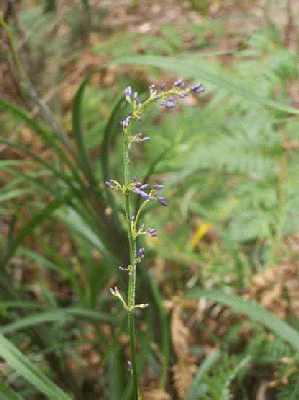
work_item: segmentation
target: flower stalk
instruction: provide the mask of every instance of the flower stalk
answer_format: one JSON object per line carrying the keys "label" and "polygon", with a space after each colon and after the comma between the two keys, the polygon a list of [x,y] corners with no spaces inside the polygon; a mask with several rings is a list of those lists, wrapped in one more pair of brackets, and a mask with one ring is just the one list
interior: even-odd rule
{"label": "flower stalk", "polygon": [[[130,165],[131,161],[130,156],[132,145],[146,142],[151,138],[148,136],[144,136],[140,133],[134,135],[131,131],[131,124],[137,120],[140,120],[146,110],[152,103],[159,102],[162,108],[171,109],[175,107],[178,100],[182,99],[191,93],[200,94],[205,90],[201,84],[194,85],[190,87],[185,88],[185,83],[180,80],[175,82],[169,90],[158,89],[153,85],[149,86],[150,94],[148,98],[142,102],[139,98],[137,92],[134,92],[130,86],[125,89],[124,95],[131,108],[131,112],[126,118],[121,121],[122,131],[122,167],[123,175],[121,183],[111,179],[105,182],[107,187],[122,194],[124,198],[124,211],[127,230],[129,249],[129,266],[120,266],[120,269],[128,272],[128,285],[127,298],[125,299],[120,292],[117,287],[111,288],[111,293],[120,300],[128,315],[128,326],[130,345],[130,361],[132,376],[133,400],[139,400],[137,361],[136,360],[136,344],[135,311],[137,308],[141,309],[146,308],[149,304],[136,304],[136,284],[137,266],[144,257],[144,247],[137,249],[137,238],[142,235],[157,236],[157,232],[155,228],[150,227],[146,229],[140,221],[142,213],[147,205],[150,201],[157,201],[162,206],[167,206],[168,202],[160,193],[163,188],[162,184],[150,184],[132,180],[130,172]],[[133,195],[140,196],[143,201],[136,213],[136,217],[133,213],[131,199]]]}

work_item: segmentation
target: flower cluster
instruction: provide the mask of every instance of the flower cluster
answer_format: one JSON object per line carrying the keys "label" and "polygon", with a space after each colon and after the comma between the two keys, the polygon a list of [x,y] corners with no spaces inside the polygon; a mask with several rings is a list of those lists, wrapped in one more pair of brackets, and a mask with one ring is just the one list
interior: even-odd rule
{"label": "flower cluster", "polygon": [[[121,122],[123,133],[127,140],[128,152],[133,143],[143,143],[149,141],[150,137],[141,133],[131,134],[130,126],[133,121],[140,119],[146,108],[151,104],[155,102],[165,109],[172,109],[177,106],[178,101],[186,97],[191,94],[200,94],[205,91],[204,87],[201,83],[188,86],[184,80],[180,79],[175,81],[169,89],[165,89],[165,85],[155,86],[157,85],[150,85],[149,90],[149,97],[142,102],[138,94],[130,85],[124,91],[124,97],[131,107],[131,111]],[[141,204],[141,209],[151,200],[158,201],[163,207],[168,205],[167,199],[160,194],[164,186],[160,184],[155,184],[151,185],[147,183],[143,183],[135,179],[133,182],[128,182],[123,185],[114,180],[110,179],[105,182],[106,186],[113,190],[121,192],[126,196],[130,192],[135,194],[145,201]],[[147,234],[152,237],[157,237],[157,232],[155,228],[149,228],[145,230],[143,225],[138,228],[138,217],[136,218],[131,216],[131,230],[134,234],[135,238],[140,235]],[[144,248],[140,248],[135,255],[139,263],[144,256]]]}
{"label": "flower cluster", "polygon": [[144,200],[148,201],[151,200],[157,200],[162,206],[166,206],[168,205],[167,201],[165,197],[160,195],[160,191],[164,188],[164,185],[158,184],[151,185],[146,183],[144,184],[138,181],[135,181],[131,186],[131,190],[139,196]]}
{"label": "flower cluster", "polygon": [[198,95],[205,92],[204,86],[200,83],[191,85],[187,85],[186,82],[181,79],[174,82],[171,88],[166,91],[164,85],[157,86],[152,84],[149,88],[150,95],[145,101],[141,101],[137,92],[133,91],[132,87],[128,86],[124,91],[124,95],[127,101],[132,107],[132,112],[125,118],[121,122],[122,128],[125,130],[129,128],[130,122],[134,119],[138,119],[140,118],[145,107],[151,103],[156,102],[160,103],[161,107],[167,109],[171,109],[176,107],[178,101],[185,98],[190,94],[194,94]]}

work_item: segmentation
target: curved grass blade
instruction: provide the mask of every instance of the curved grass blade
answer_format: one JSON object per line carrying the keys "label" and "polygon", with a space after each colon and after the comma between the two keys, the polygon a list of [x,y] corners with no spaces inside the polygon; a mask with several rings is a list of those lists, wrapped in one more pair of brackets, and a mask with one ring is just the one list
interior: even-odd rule
{"label": "curved grass blade", "polygon": [[187,393],[187,395],[186,400],[197,400],[200,396],[201,389],[202,387],[201,383],[202,379],[206,373],[210,370],[219,359],[221,354],[220,352],[216,350],[203,361],[193,379],[190,387]]}
{"label": "curved grass blade", "polygon": [[146,65],[161,68],[175,73],[182,77],[192,79],[198,79],[217,87],[221,88],[232,94],[242,97],[249,101],[287,113],[299,115],[299,110],[286,104],[271,100],[262,96],[244,84],[244,82],[236,79],[231,75],[223,71],[220,73],[213,68],[213,65],[206,60],[201,61],[197,58],[186,55],[182,58],[156,56],[144,55],[139,55],[137,56],[123,57],[115,61],[117,64],[131,64]]}
{"label": "curved grass blade", "polygon": [[90,225],[86,223],[82,216],[79,214],[77,210],[71,208],[67,208],[62,211],[60,213],[58,209],[56,212],[57,216],[62,220],[70,227],[86,240],[93,246],[98,249],[104,254],[111,257],[111,254],[107,250],[106,246],[101,240],[99,235],[98,235],[92,230]]}
{"label": "curved grass blade", "polygon": [[37,304],[32,302],[22,301],[0,301],[0,315],[2,311],[7,312],[5,311],[12,308],[13,309],[37,309],[41,308],[41,306]]}
{"label": "curved grass blade", "polygon": [[40,324],[50,322],[67,322],[71,320],[71,316],[63,311],[59,310],[57,311],[50,311],[42,312],[25,317],[17,320],[11,323],[5,325],[0,328],[0,334],[6,334],[10,333]]}
{"label": "curved grass blade", "polygon": [[[73,163],[69,157],[67,153],[56,141],[60,142],[60,137],[53,136],[53,134],[41,126],[33,119],[28,116],[27,113],[20,108],[0,98],[0,109],[8,112],[14,116],[21,120],[35,132],[43,141],[46,145],[51,147],[57,156],[59,156],[60,160],[64,162],[69,167],[72,172],[74,176],[79,177],[76,169]],[[68,150],[71,154],[73,152],[68,146]]]}
{"label": "curved grass blade", "polygon": [[[100,159],[101,165],[102,174],[102,178],[104,182],[112,177],[112,173],[110,167],[110,160],[111,148],[119,131],[120,124],[119,123],[126,107],[126,101],[122,95],[114,107],[107,123],[105,127],[104,132],[103,140],[101,144],[102,154]],[[113,211],[112,214],[114,221],[115,226],[121,226],[117,215],[119,215],[113,194],[105,186],[105,193],[107,198],[107,202],[111,207]]]}
{"label": "curved grass blade", "polygon": [[34,217],[22,228],[14,239],[10,242],[2,260],[1,259],[2,266],[7,264],[10,259],[15,253],[18,247],[28,235],[30,235],[37,226],[38,226],[46,219],[50,216],[59,208],[65,203],[65,199],[63,198],[54,200],[41,211],[34,215]]}
{"label": "curved grass blade", "polygon": [[7,140],[1,139],[0,138],[0,143],[10,146],[10,147],[20,151],[31,157],[33,160],[37,162],[44,167],[49,171],[50,171],[58,178],[65,182],[73,191],[78,193],[78,189],[74,186],[72,181],[69,176],[60,172],[56,169],[54,168],[47,162],[24,146],[16,143],[13,143]]}
{"label": "curved grass blade", "polygon": [[89,76],[83,80],[78,89],[75,95],[72,112],[72,129],[74,136],[78,152],[78,157],[81,167],[91,184],[95,184],[96,181],[92,170],[84,141],[82,129],[82,104],[84,92],[87,85],[89,81]]}
{"label": "curved grass blade", "polygon": [[111,178],[110,174],[111,172],[109,162],[109,157],[111,153],[110,148],[113,143],[116,136],[120,131],[120,121],[126,107],[126,101],[122,95],[114,107],[107,123],[104,130],[104,134],[102,144],[101,142],[102,155],[100,159],[103,177],[103,181]]}
{"label": "curved grass blade", "polygon": [[252,320],[261,324],[291,345],[296,351],[299,351],[299,333],[293,328],[285,322],[277,317],[272,313],[263,308],[262,306],[253,301],[247,301],[236,295],[231,295],[215,290],[207,290],[195,289],[187,294],[188,298],[198,299],[203,298],[224,304],[232,308],[235,312],[244,314]]}
{"label": "curved grass blade", "polygon": [[74,308],[61,309],[49,311],[41,312],[19,319],[0,328],[0,334],[6,334],[11,333],[38,325],[49,322],[64,323],[70,322],[73,318],[77,316],[77,317],[95,320],[100,320],[108,322],[114,321],[111,317],[103,313],[97,311],[74,307]]}
{"label": "curved grass blade", "polygon": [[42,373],[40,368],[36,367],[27,357],[23,355],[13,343],[0,334],[0,355],[8,364],[11,368],[15,370],[17,374],[21,376],[26,380],[38,390],[51,400],[72,400],[72,398],[50,380],[47,376]]}

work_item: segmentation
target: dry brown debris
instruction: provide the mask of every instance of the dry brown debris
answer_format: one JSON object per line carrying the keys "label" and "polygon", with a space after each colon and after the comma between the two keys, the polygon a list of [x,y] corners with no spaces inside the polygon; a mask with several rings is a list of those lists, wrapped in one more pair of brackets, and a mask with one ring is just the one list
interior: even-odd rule
{"label": "dry brown debris", "polygon": [[190,353],[191,332],[186,325],[183,319],[183,310],[184,304],[178,300],[173,303],[173,307],[171,325],[171,331],[173,346],[177,359],[176,364],[172,368],[174,385],[180,400],[185,398],[188,390],[191,384],[193,375],[196,370],[196,366],[194,357]]}
{"label": "dry brown debris", "polygon": [[143,400],[171,400],[171,397],[162,389],[150,389],[152,390],[148,390],[144,393]]}
{"label": "dry brown debris", "polygon": [[252,285],[248,293],[248,297],[255,300],[260,303],[265,307],[273,312],[281,318],[285,318],[290,314],[299,318],[299,263],[290,261],[266,270],[255,275],[252,280]]}

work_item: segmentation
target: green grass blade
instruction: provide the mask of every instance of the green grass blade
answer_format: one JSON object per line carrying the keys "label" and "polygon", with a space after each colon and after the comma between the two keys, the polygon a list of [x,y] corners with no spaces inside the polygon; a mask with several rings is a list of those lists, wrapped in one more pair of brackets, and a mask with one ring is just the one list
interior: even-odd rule
{"label": "green grass blade", "polygon": [[15,253],[18,247],[28,235],[30,235],[34,230],[39,225],[50,216],[59,208],[65,203],[65,199],[56,199],[48,205],[40,212],[36,213],[30,221],[20,230],[15,239],[10,242],[2,261],[2,265],[5,265]]}
{"label": "green grass blade", "polygon": [[76,188],[73,183],[69,176],[61,172],[56,169],[50,164],[36,154],[34,153],[24,146],[16,143],[13,143],[9,141],[4,139],[0,139],[0,143],[4,144],[25,154],[32,158],[35,162],[39,163],[41,166],[45,167],[47,171],[49,171],[55,176],[62,181],[70,188],[75,192]]}
{"label": "green grass blade", "polygon": [[68,322],[72,317],[62,310],[57,310],[55,311],[48,311],[35,314],[31,315],[27,317],[21,318],[0,328],[0,334],[6,334],[10,333],[40,324],[50,322]]}
{"label": "green grass blade", "polygon": [[204,376],[213,366],[219,359],[221,354],[219,351],[215,351],[205,359],[198,369],[198,370],[193,379],[190,387],[187,393],[187,395],[186,400],[198,400],[201,389],[201,385],[202,379]]}
{"label": "green grass blade", "polygon": [[113,144],[117,135],[120,131],[120,121],[126,107],[126,102],[123,95],[116,104],[113,109],[104,130],[104,134],[103,139],[101,146],[102,151],[102,155],[100,159],[103,177],[103,181],[108,179],[111,178],[111,173],[109,161],[109,157],[111,153],[111,147]]}
{"label": "green grass blade", "polygon": [[[30,118],[25,111],[18,107],[0,98],[0,109],[9,113],[13,116],[21,120],[39,136],[47,146],[50,146],[58,157],[67,165],[68,165],[73,174],[78,177],[78,174],[75,167],[69,157],[67,153],[60,145],[61,138],[50,132],[37,123],[34,119]],[[68,147],[69,151],[72,150]]]}
{"label": "green grass blade", "polygon": [[23,355],[11,341],[7,340],[4,336],[0,334],[0,355],[8,364],[11,368],[15,370],[17,374],[21,376],[42,393],[48,398],[52,400],[71,400],[71,397],[64,392],[45,375],[41,371],[41,369],[35,366],[27,357]]}
{"label": "green grass blade", "polygon": [[123,57],[117,60],[116,63],[121,64],[136,64],[157,67],[171,71],[184,78],[200,80],[206,84],[210,83],[213,87],[217,87],[223,89],[228,93],[236,95],[252,102],[284,112],[299,115],[299,110],[285,104],[275,101],[269,99],[260,95],[249,87],[245,85],[243,81],[237,79],[223,71],[220,72],[214,68],[213,64],[208,62],[206,59],[200,60],[191,55],[190,56],[186,55],[182,58],[142,55],[137,56]]}
{"label": "green grass blade", "polygon": [[263,308],[262,306],[253,301],[247,301],[236,295],[227,294],[217,290],[207,290],[195,289],[187,294],[188,298],[198,299],[203,298],[224,304],[232,308],[232,310],[238,313],[244,314],[252,320],[261,324],[291,345],[296,351],[299,351],[299,333],[285,322],[281,320],[272,313]]}
{"label": "green grass blade", "polygon": [[83,80],[76,93],[73,104],[72,115],[72,128],[77,148],[80,165],[86,176],[90,182],[94,183],[95,179],[85,145],[82,129],[82,105],[85,88],[89,81],[89,76]]}
{"label": "green grass blade", "polygon": [[49,311],[41,312],[19,319],[0,328],[0,334],[6,334],[14,332],[28,328],[37,325],[50,322],[62,323],[66,323],[75,317],[85,318],[91,320],[103,320],[109,322],[114,321],[111,317],[103,313],[97,311],[74,307],[74,308],[61,309]]}
{"label": "green grass blade", "polygon": [[42,307],[36,303],[32,302],[24,301],[0,301],[0,316],[2,312],[5,312],[10,309],[19,309],[17,308],[26,309],[38,309]]}
{"label": "green grass blade", "polygon": [[[103,140],[101,144],[102,154],[100,158],[102,174],[102,178],[104,182],[109,179],[113,176],[110,166],[110,156],[112,153],[112,147],[116,137],[120,130],[120,121],[122,117],[124,110],[126,107],[126,102],[123,95],[119,100],[118,100],[111,113],[107,123],[104,129],[104,133]],[[120,226],[120,222],[118,216],[119,214],[113,193],[105,187],[107,202],[111,207],[113,211],[112,216],[115,226]]]}
{"label": "green grass blade", "polygon": [[26,189],[22,189],[6,190],[8,191],[4,190],[7,188],[3,188],[5,189],[2,189],[2,193],[0,193],[0,203],[3,202],[5,202],[21,196],[30,192],[30,190]]}

